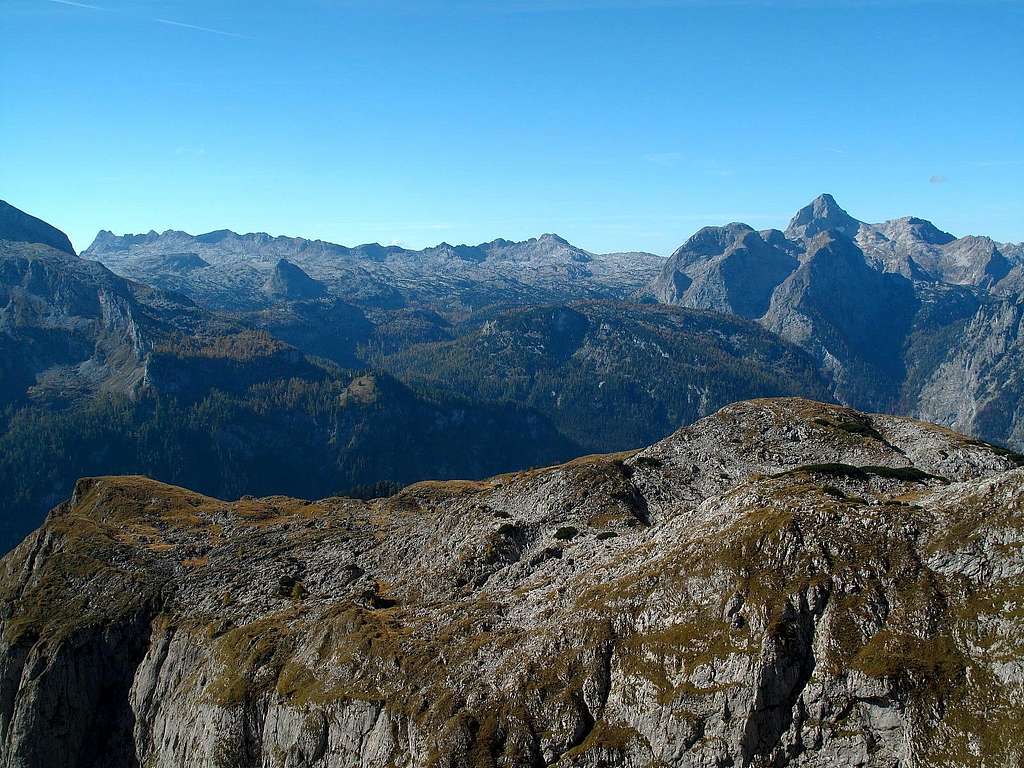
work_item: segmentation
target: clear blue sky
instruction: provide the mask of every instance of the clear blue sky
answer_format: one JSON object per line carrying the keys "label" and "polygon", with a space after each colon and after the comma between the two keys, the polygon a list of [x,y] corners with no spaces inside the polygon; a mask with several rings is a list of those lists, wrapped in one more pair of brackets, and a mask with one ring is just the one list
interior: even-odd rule
{"label": "clear blue sky", "polygon": [[0,0],[0,197],[62,227],[82,249],[101,227],[120,233],[172,228],[196,232],[221,228],[319,237],[347,244],[369,241],[412,245],[527,237],[552,230],[591,250],[643,249],[666,254],[702,225],[741,219],[757,227],[783,226],[795,209],[826,190],[856,217],[872,221],[914,213],[958,234],[985,233],[1002,240],[1024,241],[1024,2],[974,0],[772,1],[622,0],[299,0],[292,2],[165,0]]}

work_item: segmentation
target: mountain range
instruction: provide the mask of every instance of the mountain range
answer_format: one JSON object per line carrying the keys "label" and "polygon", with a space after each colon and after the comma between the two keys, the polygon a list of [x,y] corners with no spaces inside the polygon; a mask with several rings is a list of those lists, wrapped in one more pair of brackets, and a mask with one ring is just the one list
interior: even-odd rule
{"label": "mountain range", "polygon": [[[6,220],[25,223],[2,233],[0,245],[0,547],[8,549],[37,524],[46,510],[68,495],[76,477],[113,471],[138,472],[224,496],[279,493],[314,496],[385,491],[424,478],[476,477],[568,458],[581,452],[539,413],[518,405],[421,396],[385,374],[341,368],[330,360],[309,355],[245,322],[251,318],[212,313],[180,294],[152,288],[118,276],[100,264],[44,244],[13,240],[22,231],[47,242],[61,242],[56,229],[7,211]],[[362,314],[345,315],[346,305],[317,305],[316,320],[326,325],[339,318],[370,327]],[[337,331],[311,347],[355,364],[350,345],[339,352]],[[285,309],[268,322],[287,339],[294,317]],[[448,451],[455,439],[466,450]]]}
{"label": "mountain range", "polygon": [[0,205],[0,549],[11,549],[0,561],[0,768],[96,768],[420,766],[533,768],[1010,766],[1022,764],[1024,474],[1021,329],[1021,246],[949,235],[920,218],[865,225],[825,194],[798,212],[785,232],[732,224],[700,230],[666,260],[646,253],[592,255],[556,236],[417,250],[230,233],[100,236],[81,257],[59,230],[6,204]]}
{"label": "mountain range", "polygon": [[[85,473],[142,472],[211,494],[282,493],[307,496],[459,475],[475,478],[569,457],[579,451],[614,451],[646,444],[737,399],[797,395],[923,418],[1011,447],[1024,447],[1020,391],[1023,248],[978,237],[956,238],[921,219],[908,217],[877,224],[860,223],[825,194],[797,212],[786,230],[757,230],[739,223],[701,229],[667,259],[644,253],[593,255],[552,234],[521,242],[498,240],[476,246],[441,245],[419,251],[373,244],[351,248],[312,240],[220,231],[194,236],[179,231],[118,236],[104,230],[79,258],[61,231],[5,203],[0,210],[0,394],[3,458],[5,547],[11,547]],[[376,416],[365,413],[338,432],[337,402],[329,395],[362,380],[374,382]],[[411,437],[413,448],[392,461],[357,459],[371,433],[382,449]],[[296,446],[281,442],[279,455],[251,449],[267,440],[266,420],[286,420]],[[397,414],[431,414],[438,426],[430,439],[405,435]],[[303,484],[284,468],[330,456]],[[521,419],[535,441],[495,437],[496,423],[513,432]],[[445,440],[474,447],[474,461],[453,461]],[[190,470],[180,459],[191,445],[208,445]]]}
{"label": "mountain range", "polygon": [[[1024,446],[1015,390],[1004,374],[1018,365],[1020,299],[1024,278],[1024,246],[975,236],[957,238],[921,218],[905,217],[870,225],[852,217],[829,195],[822,195],[796,213],[786,230],[757,231],[741,223],[701,229],[666,260],[644,253],[593,255],[552,234],[519,243],[500,240],[477,246],[439,246],[418,251],[372,244],[350,248],[317,241],[221,231],[193,237],[179,231],[119,236],[102,231],[84,255],[143,282],[180,291],[207,307],[247,311],[282,306],[282,298],[329,298],[358,308],[377,326],[389,324],[395,310],[426,311],[460,324],[494,308],[564,303],[579,299],[657,302],[748,318],[812,354],[835,399],[858,407],[917,415],[993,440]],[[329,336],[327,328],[303,330],[306,337]],[[366,338],[353,338],[346,365]],[[996,339],[980,329],[998,326]]]}
{"label": "mountain range", "polygon": [[[580,298],[625,299],[650,282],[662,267],[665,259],[648,253],[591,254],[550,233],[520,243],[500,239],[474,246],[442,244],[419,251],[373,243],[350,248],[318,240],[270,236],[264,233],[237,234],[225,229],[196,236],[172,231],[118,236],[103,230],[81,256],[102,262],[115,271],[148,284],[181,292],[198,302],[216,309],[253,309],[272,303],[286,284],[308,297],[309,291],[328,292],[337,298],[369,308],[430,307],[456,318],[491,304],[529,304]],[[280,276],[282,268],[290,273],[286,280]]]}
{"label": "mountain range", "polygon": [[[954,356],[1015,355],[1017,332],[1006,327],[1005,347],[997,351],[978,348],[986,340],[962,332],[992,314],[1003,315],[1019,304],[1024,270],[1024,248],[1019,244],[1002,244],[983,237],[956,238],[921,219],[907,217],[873,225],[858,221],[845,212],[830,195],[823,195],[796,213],[787,229],[758,232],[743,224],[704,228],[673,253],[651,289],[656,299],[666,303],[730,313],[752,319],[811,352],[832,381],[836,398],[860,407],[919,414],[995,440],[1021,440],[1006,419],[998,432],[985,431],[990,412],[1011,407],[995,382],[979,369],[970,381],[962,381],[954,411],[938,415],[933,392],[947,381],[946,360],[936,359],[936,354]],[[938,334],[946,343],[938,351],[928,341]],[[991,358],[985,368],[1000,364]]]}

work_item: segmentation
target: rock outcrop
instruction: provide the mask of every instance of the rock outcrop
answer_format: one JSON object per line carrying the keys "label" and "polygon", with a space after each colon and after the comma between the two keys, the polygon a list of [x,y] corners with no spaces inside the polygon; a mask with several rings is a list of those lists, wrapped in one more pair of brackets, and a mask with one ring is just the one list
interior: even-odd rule
{"label": "rock outcrop", "polygon": [[84,479],[41,528],[0,564],[0,767],[253,766],[688,766],[1011,766],[1024,759],[1020,698],[1024,675],[1024,617],[1020,610],[1024,557],[1024,471],[1020,457],[924,423],[793,399],[740,402],[638,453],[585,458],[556,467],[473,482],[423,483],[370,503],[334,497],[313,503],[278,497],[227,503],[137,477]]}
{"label": "rock outcrop", "polygon": [[793,254],[795,249],[782,238],[775,238],[772,231],[766,233],[767,239],[746,225],[732,224],[723,227],[706,227],[692,237],[672,255],[651,289],[660,302],[735,314],[750,319],[759,318],[767,311],[773,292],[800,264]]}
{"label": "rock outcrop", "polygon": [[326,290],[322,284],[312,278],[299,267],[285,259],[280,259],[275,266],[264,287],[264,291],[269,298],[280,300],[299,300],[316,298],[325,294]]}

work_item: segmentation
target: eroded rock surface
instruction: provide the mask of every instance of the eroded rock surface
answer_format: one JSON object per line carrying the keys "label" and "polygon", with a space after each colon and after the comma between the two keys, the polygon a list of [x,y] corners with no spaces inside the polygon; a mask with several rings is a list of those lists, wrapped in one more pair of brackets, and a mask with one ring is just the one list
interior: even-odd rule
{"label": "eroded rock surface", "polygon": [[737,403],[638,453],[583,458],[565,465],[473,482],[420,483],[388,499],[302,501],[277,497],[227,503],[137,477],[85,479],[45,525],[0,563],[0,766],[277,766],[295,768],[346,766],[1011,766],[1022,761],[1024,660],[1024,471],[1021,458],[928,424],[795,399]]}

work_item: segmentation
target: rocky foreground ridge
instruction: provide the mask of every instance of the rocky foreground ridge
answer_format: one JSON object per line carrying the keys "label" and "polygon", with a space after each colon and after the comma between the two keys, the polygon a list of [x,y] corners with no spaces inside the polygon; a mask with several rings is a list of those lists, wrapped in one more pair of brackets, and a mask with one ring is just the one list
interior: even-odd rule
{"label": "rocky foreground ridge", "polygon": [[0,766],[197,766],[633,766],[1012,766],[1024,760],[1024,459],[929,424],[796,399],[739,402],[637,453],[583,458],[565,465],[474,482],[421,483],[387,499],[305,501],[276,497],[228,503],[137,477],[82,479],[71,498],[0,564]]}

